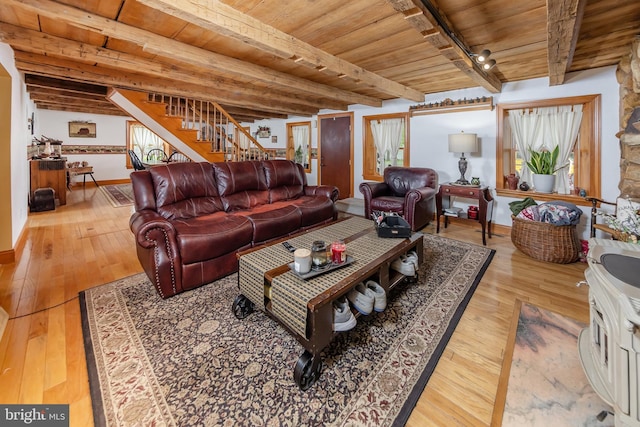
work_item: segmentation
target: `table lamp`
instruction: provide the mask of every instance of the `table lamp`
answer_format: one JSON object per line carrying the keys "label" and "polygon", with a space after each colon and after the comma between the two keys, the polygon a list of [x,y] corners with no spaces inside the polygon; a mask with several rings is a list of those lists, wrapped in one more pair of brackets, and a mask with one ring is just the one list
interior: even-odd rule
{"label": "table lamp", "polygon": [[462,133],[448,135],[448,152],[461,153],[461,157],[458,164],[461,177],[454,183],[460,185],[471,185],[465,178],[465,174],[467,169],[467,161],[465,157],[465,153],[475,153],[478,149],[477,138],[477,134],[468,134],[461,132]]}

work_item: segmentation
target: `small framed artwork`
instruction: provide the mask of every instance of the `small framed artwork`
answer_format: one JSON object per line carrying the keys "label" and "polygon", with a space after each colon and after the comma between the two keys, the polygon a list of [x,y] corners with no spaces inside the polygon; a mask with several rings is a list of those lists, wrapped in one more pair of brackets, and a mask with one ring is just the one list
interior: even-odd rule
{"label": "small framed artwork", "polygon": [[272,135],[271,138],[271,142],[275,144],[277,143],[277,135]]}
{"label": "small framed artwork", "polygon": [[96,138],[96,124],[87,122],[69,122],[69,137],[73,137]]}

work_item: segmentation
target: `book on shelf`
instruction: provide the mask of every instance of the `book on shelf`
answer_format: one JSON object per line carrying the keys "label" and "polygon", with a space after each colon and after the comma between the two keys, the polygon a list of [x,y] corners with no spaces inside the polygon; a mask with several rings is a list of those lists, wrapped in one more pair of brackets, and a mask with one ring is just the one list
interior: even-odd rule
{"label": "book on shelf", "polygon": [[448,208],[444,209],[444,215],[458,217],[462,211],[462,208],[456,207],[450,207],[452,208]]}

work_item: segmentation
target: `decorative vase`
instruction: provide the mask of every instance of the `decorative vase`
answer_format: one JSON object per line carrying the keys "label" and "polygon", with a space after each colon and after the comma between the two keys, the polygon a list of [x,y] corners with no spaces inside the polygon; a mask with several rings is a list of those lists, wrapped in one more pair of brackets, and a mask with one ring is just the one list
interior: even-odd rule
{"label": "decorative vase", "polygon": [[480,181],[479,177],[472,177],[471,181],[471,185],[479,186],[480,185]]}
{"label": "decorative vase", "polygon": [[518,186],[519,178],[518,176],[512,173],[504,177],[507,181],[508,189],[511,190],[517,190]]}
{"label": "decorative vase", "polygon": [[46,142],[45,145],[45,147],[42,153],[41,152],[41,157],[47,158],[45,157],[50,157],[52,153],[50,142]]}
{"label": "decorative vase", "polygon": [[530,188],[527,182],[525,181],[524,180],[521,184],[520,182],[519,189],[522,191],[528,191]]}
{"label": "decorative vase", "polygon": [[533,174],[533,181],[534,187],[536,192],[545,193],[552,193],[554,189],[556,175],[537,174]]}

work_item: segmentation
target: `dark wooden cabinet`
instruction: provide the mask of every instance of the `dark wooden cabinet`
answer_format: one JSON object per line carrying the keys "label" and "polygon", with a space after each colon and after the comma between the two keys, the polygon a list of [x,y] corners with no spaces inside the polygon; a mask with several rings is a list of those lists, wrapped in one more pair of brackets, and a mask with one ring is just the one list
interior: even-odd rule
{"label": "dark wooden cabinet", "polygon": [[66,205],[67,180],[66,167],[66,159],[43,159],[41,160],[30,160],[30,191],[32,193],[39,188],[52,188],[55,193],[55,198],[59,200],[59,205]]}
{"label": "dark wooden cabinet", "polygon": [[478,207],[478,219],[471,219],[467,217],[467,213],[464,211],[459,214],[457,218],[480,222],[482,230],[482,237],[483,245],[486,245],[485,233],[491,239],[491,223],[493,204],[493,198],[488,187],[478,187],[449,184],[441,184],[436,197],[437,227],[437,233],[439,233],[440,227],[440,217],[444,215],[444,223],[445,229],[448,225],[448,217],[445,213],[445,209],[451,207],[454,198],[471,199],[477,201]]}

